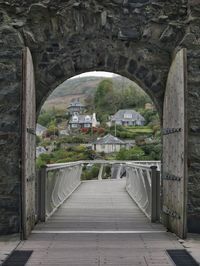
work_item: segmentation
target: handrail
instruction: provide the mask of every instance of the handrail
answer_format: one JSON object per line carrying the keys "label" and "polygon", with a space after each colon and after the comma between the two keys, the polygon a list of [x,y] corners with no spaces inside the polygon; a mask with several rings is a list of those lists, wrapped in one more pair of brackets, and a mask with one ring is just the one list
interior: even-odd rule
{"label": "handrail", "polygon": [[47,169],[58,168],[64,167],[70,165],[76,165],[81,163],[84,164],[109,164],[107,165],[112,164],[130,164],[147,165],[155,165],[159,168],[161,164],[161,161],[134,161],[116,160],[80,160],[82,161],[70,162],[66,163],[48,164],[46,166]]}
{"label": "handrail", "polygon": [[151,221],[152,222],[160,221],[160,171],[158,171],[156,165],[149,166],[140,164],[131,163],[127,163],[125,167],[127,175],[126,189],[128,193],[138,206]]}
{"label": "handrail", "polygon": [[114,173],[117,179],[121,179],[121,173],[126,172],[127,181],[126,185],[126,189],[129,194],[134,200],[142,211],[153,221],[158,220],[159,212],[159,207],[157,201],[160,202],[159,198],[160,184],[160,172],[156,170],[156,168],[160,169],[160,161],[130,161],[114,160],[110,161],[102,160],[82,160],[82,161],[54,164],[49,164],[43,167],[40,172],[38,186],[39,195],[38,208],[38,219],[45,222],[58,208],[73,192],[81,183],[82,168],[84,164],[101,164],[98,180],[102,179],[104,165],[112,165],[115,170]]}
{"label": "handrail", "polygon": [[68,163],[64,165],[48,165],[42,168],[40,172],[39,179],[39,185],[38,183],[39,191],[39,199],[38,216],[39,220],[45,222],[59,207],[74,191],[81,183],[82,163]]}

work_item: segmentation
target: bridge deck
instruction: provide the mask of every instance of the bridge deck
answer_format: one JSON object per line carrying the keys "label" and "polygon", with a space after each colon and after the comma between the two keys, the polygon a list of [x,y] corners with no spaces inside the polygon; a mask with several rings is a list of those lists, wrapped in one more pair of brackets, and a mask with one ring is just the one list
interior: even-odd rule
{"label": "bridge deck", "polygon": [[182,247],[172,234],[165,232],[164,228],[158,224],[151,224],[141,211],[136,206],[125,190],[125,185],[124,181],[114,181],[92,181],[83,183],[46,223],[37,225],[29,240],[22,242],[18,249],[23,250],[32,250],[34,251],[27,265],[52,265],[83,266],[104,265],[123,266],[152,265],[156,266],[174,265],[166,253],[166,249],[178,249]]}

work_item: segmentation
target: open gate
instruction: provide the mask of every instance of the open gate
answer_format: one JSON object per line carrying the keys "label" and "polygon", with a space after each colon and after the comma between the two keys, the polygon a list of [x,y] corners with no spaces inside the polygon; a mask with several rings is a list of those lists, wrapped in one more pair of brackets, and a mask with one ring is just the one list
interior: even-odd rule
{"label": "open gate", "polygon": [[164,101],[163,120],[163,169],[162,174],[163,180],[163,223],[169,230],[175,233],[182,238],[186,238],[187,228],[186,220],[187,218],[187,143],[187,132],[186,103],[186,95],[187,81],[186,76],[187,60],[186,49],[181,49],[176,55],[171,66],[168,77]]}
{"label": "open gate", "polygon": [[25,48],[23,52],[23,74],[22,113],[22,198],[21,225],[22,229],[21,236],[22,239],[27,239],[27,237],[30,233],[35,223],[35,178],[36,174],[35,165],[35,143],[36,135],[35,137],[36,117],[36,111],[35,88],[34,70],[33,66],[32,57],[29,49]]}

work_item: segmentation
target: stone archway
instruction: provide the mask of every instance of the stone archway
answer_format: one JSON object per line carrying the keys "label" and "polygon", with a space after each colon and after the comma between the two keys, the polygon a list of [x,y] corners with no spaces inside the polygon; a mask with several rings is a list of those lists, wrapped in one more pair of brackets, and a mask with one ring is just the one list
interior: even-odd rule
{"label": "stone archway", "polygon": [[[54,0],[46,1],[36,1],[11,0],[0,4],[0,39],[1,43],[0,52],[0,88],[1,118],[0,131],[3,156],[0,157],[2,163],[1,174],[0,205],[2,210],[0,220],[0,233],[18,232],[20,228],[20,208],[19,201],[20,197],[21,171],[20,98],[22,77],[21,72],[21,57],[23,47],[27,46],[31,51],[34,63],[36,83],[37,106],[38,110],[46,98],[61,82],[74,75],[92,70],[102,70],[117,73],[137,82],[151,97],[162,115],[163,101],[167,77],[173,56],[177,49],[184,47],[188,48],[189,106],[188,114],[189,124],[189,159],[190,163],[189,174],[189,213],[191,218],[192,230],[198,231],[196,224],[200,216],[199,208],[200,202],[198,195],[199,187],[198,171],[200,163],[198,158],[199,154],[199,93],[198,89],[199,77],[199,59],[200,51],[198,43],[200,36],[200,28],[197,19],[199,15],[198,2],[194,0],[172,1],[161,1],[143,0],[132,1],[115,0],[102,2],[97,0],[75,1]],[[194,107],[189,104],[194,102]]]}

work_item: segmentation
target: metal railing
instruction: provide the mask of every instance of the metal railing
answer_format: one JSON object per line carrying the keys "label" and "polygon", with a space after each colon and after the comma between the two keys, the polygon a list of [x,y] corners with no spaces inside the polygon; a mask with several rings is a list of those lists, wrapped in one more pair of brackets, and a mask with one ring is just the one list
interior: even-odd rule
{"label": "metal railing", "polygon": [[82,163],[80,162],[76,162],[72,163],[48,165],[47,165],[41,169],[38,180],[39,202],[38,203],[38,220],[45,222],[58,208],[74,191],[81,183]]}
{"label": "metal railing", "polygon": [[126,185],[126,189],[130,196],[135,201],[138,206],[151,221],[152,222],[160,221],[160,171],[158,171],[156,165],[139,164],[131,163],[126,163],[126,179],[127,177]]}
{"label": "metal railing", "polygon": [[81,183],[81,177],[83,165],[92,164],[100,164],[99,173],[97,179],[102,181],[104,166],[108,165],[115,170],[111,171],[111,175],[116,175],[115,179],[119,179],[123,176],[127,177],[126,186],[126,190],[136,203],[138,206],[152,222],[154,222],[160,219],[160,170],[160,161],[116,161],[94,160],[92,161],[82,161],[67,163],[47,165],[40,170],[39,172],[37,188],[38,200],[38,220],[45,222],[59,207],[74,191]]}

